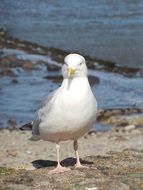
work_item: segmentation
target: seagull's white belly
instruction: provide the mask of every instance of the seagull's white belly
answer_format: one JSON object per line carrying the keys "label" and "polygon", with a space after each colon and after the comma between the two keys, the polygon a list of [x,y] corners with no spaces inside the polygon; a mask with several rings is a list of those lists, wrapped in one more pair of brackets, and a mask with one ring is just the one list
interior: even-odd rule
{"label": "seagull's white belly", "polygon": [[44,118],[39,127],[40,135],[43,140],[46,140],[54,142],[63,141],[71,139],[77,139],[82,136],[88,131],[95,121],[96,109],[96,102],[93,96],[88,98],[87,101],[83,102],[82,99],[77,103],[78,102],[70,102],[72,103],[64,101],[64,104],[63,102],[58,100],[59,103],[58,107],[56,103],[55,104],[55,109],[53,105],[53,107],[49,114]]}

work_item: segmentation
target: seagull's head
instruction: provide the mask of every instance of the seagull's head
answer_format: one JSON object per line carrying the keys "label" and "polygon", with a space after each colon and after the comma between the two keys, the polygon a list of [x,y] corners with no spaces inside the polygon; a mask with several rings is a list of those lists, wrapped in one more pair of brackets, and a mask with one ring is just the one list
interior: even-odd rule
{"label": "seagull's head", "polygon": [[70,54],[66,56],[64,60],[64,64],[62,68],[63,77],[66,78],[82,77],[86,77],[87,75],[87,69],[84,57],[78,54]]}

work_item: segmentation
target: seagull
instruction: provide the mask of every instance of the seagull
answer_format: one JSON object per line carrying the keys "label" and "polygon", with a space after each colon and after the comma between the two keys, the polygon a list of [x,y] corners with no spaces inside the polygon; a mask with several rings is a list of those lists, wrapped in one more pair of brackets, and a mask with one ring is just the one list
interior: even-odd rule
{"label": "seagull", "polygon": [[[87,68],[86,63],[84,57],[78,54],[73,53],[66,56],[64,60],[64,65],[63,63],[62,70],[63,80],[60,87],[53,92],[48,95],[48,96],[36,113],[33,122],[31,123],[32,131],[32,140],[38,140],[40,139],[51,142],[56,143],[57,159],[57,165],[54,169],[49,172],[50,174],[54,173],[58,173],[65,172],[71,169],[64,167],[60,164],[60,147],[59,143],[62,141],[73,140],[73,145],[76,157],[76,161],[75,168],[82,168],[86,167],[81,164],[78,151],[78,139],[88,132],[95,122],[96,121],[97,105],[96,99],[92,92],[87,76]],[[28,123],[22,127],[24,128]]]}

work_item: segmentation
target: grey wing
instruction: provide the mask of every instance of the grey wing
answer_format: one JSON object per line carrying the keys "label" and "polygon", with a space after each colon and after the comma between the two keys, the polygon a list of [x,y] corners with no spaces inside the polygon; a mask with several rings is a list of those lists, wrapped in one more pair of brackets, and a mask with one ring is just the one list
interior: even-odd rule
{"label": "grey wing", "polygon": [[[39,131],[39,126],[42,120],[42,116],[43,114],[47,115],[49,111],[50,111],[52,107],[52,103],[55,96],[58,90],[56,90],[54,91],[48,95],[48,96],[45,101],[43,101],[40,107],[36,113],[35,117],[33,121],[33,125],[32,132],[33,135],[38,136],[40,134]],[[46,109],[43,108],[47,107],[46,108]],[[45,109],[46,113],[44,111]]]}

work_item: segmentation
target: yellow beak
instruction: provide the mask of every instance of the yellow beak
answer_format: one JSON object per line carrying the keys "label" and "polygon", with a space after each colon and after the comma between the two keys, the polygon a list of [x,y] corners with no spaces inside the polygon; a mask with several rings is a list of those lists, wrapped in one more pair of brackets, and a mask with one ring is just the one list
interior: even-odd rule
{"label": "yellow beak", "polygon": [[76,70],[77,69],[73,69],[72,67],[69,67],[68,70],[68,77],[70,77],[74,75]]}

